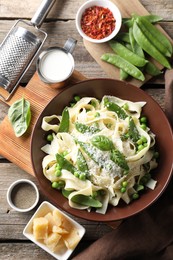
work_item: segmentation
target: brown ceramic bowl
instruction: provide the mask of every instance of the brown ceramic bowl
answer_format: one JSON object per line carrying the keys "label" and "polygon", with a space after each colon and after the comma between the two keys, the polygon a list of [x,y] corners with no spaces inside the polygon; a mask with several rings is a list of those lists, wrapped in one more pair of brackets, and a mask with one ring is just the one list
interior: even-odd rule
{"label": "brown ceramic bowl", "polygon": [[[165,189],[171,177],[173,165],[173,136],[171,128],[167,119],[164,113],[158,104],[148,95],[142,90],[136,87],[118,80],[106,79],[93,79],[81,82],[67,88],[50,101],[50,102],[39,116],[32,134],[31,147],[31,154],[33,169],[43,192],[52,203],[63,210],[77,217],[93,221],[100,221],[105,222],[114,221],[126,218],[142,211],[156,201]],[[68,204],[68,200],[62,196],[60,192],[52,188],[50,184],[50,181],[45,178],[42,172],[42,160],[45,155],[41,150],[41,147],[46,144],[46,133],[41,128],[42,117],[50,115],[57,113],[57,115],[61,114],[64,107],[70,103],[74,96],[74,95],[85,96],[92,96],[100,99],[105,95],[113,95],[123,99],[127,99],[133,101],[146,101],[147,103],[142,111],[148,118],[151,130],[156,134],[156,140],[160,154],[159,165],[155,172],[155,178],[158,182],[155,190],[148,190],[137,200],[128,205],[122,203],[121,205],[114,207],[110,205],[105,215],[100,214],[93,212],[88,212],[84,210],[79,210],[71,208]]]}

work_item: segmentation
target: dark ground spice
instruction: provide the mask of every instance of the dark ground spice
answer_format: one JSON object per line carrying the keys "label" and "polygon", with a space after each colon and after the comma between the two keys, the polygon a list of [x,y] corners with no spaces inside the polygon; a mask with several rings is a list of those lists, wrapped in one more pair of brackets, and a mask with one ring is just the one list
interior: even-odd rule
{"label": "dark ground spice", "polygon": [[34,203],[36,199],[36,193],[34,187],[33,187],[28,183],[20,183],[16,185],[12,191],[11,195],[12,203],[17,207],[21,209],[26,209],[31,207]]}

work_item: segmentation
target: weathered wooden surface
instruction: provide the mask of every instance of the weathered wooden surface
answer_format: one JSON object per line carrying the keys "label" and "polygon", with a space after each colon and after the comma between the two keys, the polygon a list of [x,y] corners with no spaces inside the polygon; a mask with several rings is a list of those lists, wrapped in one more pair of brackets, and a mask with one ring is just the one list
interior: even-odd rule
{"label": "weathered wooden surface", "polygon": [[[24,227],[32,215],[34,211],[27,213],[18,213],[12,210],[7,203],[6,198],[6,193],[9,186],[13,181],[22,178],[32,179],[37,184],[36,179],[20,169],[16,166],[0,156],[0,259],[6,260],[7,259],[52,259],[48,254],[27,240],[25,238],[22,233]],[[45,44],[44,48],[56,45],[63,46],[68,37],[73,37],[77,39],[78,43],[74,52],[75,64],[76,69],[89,78],[100,77],[107,77],[107,76],[100,67],[87,52],[83,44],[81,37],[79,36],[75,27],[75,15],[78,8],[85,0],[69,0],[57,0],[56,6],[51,12],[42,27],[42,29],[48,32],[49,37]],[[0,0],[0,42],[1,42],[17,18],[30,19],[33,15],[41,1],[39,0],[32,1],[28,0],[24,1],[14,0]],[[166,1],[157,0],[153,1],[149,0],[141,0],[141,2],[146,9],[151,13],[161,15],[164,19],[160,24],[167,33],[173,38],[173,4],[172,0],[164,0]],[[112,229],[107,225],[102,223],[94,223],[79,219],[77,219],[86,229],[86,234],[79,246],[76,252],[82,249],[94,240],[102,236]],[[152,79],[149,83],[145,84],[142,88],[154,98],[161,106],[164,110],[164,75],[156,79]],[[26,84],[35,71],[35,65],[34,63],[22,81],[23,85]],[[0,123],[7,113],[8,107],[0,102]],[[45,198],[40,192],[41,195],[40,202]]]}

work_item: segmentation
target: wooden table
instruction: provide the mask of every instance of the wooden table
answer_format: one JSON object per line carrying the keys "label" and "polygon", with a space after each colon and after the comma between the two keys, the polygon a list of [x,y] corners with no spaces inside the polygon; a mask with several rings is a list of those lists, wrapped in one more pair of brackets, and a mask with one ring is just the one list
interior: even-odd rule
{"label": "wooden table", "polygon": [[[26,224],[34,212],[34,210],[29,213],[18,213],[10,208],[6,200],[6,193],[8,188],[12,182],[18,179],[25,178],[32,180],[37,184],[37,182],[35,178],[22,170],[17,166],[11,163],[6,159],[0,156],[0,259],[43,259],[53,259],[51,256],[25,238],[22,233]],[[75,68],[88,78],[103,77],[108,77],[105,73],[90,55],[85,48],[83,42],[76,29],[75,24],[75,15],[79,6],[86,1],[82,0],[72,0],[68,1],[64,0],[58,0],[48,16],[42,27],[42,29],[48,32],[49,36],[43,48],[56,45],[63,46],[68,37],[72,37],[78,40],[77,46],[74,52]],[[32,17],[40,3],[40,0],[27,0],[23,1],[17,0],[0,0],[0,42],[2,41],[9,30],[14,23],[16,19],[20,18],[25,19],[29,19]],[[151,13],[162,16],[164,20],[160,24],[172,39],[173,37],[173,4],[172,0],[167,0],[163,1],[159,0],[152,1],[146,0],[140,0],[144,7]],[[86,235],[75,252],[76,254],[85,247],[111,230],[111,227],[106,224],[100,223],[96,223],[74,218],[86,228]],[[164,110],[164,75],[151,80],[141,87],[158,102]],[[23,79],[21,84],[25,86],[35,71],[35,65],[34,63]],[[8,106],[0,102],[0,123],[8,112]],[[44,200],[44,196],[40,193],[41,197],[40,202]]]}

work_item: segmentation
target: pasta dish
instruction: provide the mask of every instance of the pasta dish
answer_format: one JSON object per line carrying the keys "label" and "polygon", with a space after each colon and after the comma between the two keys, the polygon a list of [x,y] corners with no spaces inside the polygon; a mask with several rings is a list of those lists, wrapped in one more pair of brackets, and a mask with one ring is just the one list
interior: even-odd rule
{"label": "pasta dish", "polygon": [[42,161],[43,174],[49,180],[52,187],[59,190],[68,199],[70,207],[83,210],[86,209],[89,211],[94,210],[99,213],[105,214],[109,205],[116,206],[123,201],[128,204],[134,200],[138,199],[147,188],[154,189],[156,184],[151,170],[157,167],[157,161],[158,153],[155,147],[155,135],[151,131],[148,125],[147,118],[142,113],[142,109],[147,102],[134,102],[122,99],[112,96],[104,96],[101,100],[91,97],[83,97],[75,96],[73,104],[65,107],[61,115],[53,115],[44,117],[42,123],[43,130],[47,132],[47,144],[42,149],[46,154]]}

